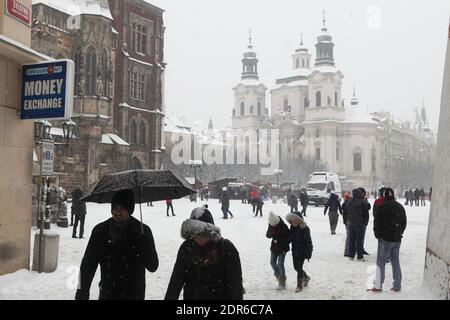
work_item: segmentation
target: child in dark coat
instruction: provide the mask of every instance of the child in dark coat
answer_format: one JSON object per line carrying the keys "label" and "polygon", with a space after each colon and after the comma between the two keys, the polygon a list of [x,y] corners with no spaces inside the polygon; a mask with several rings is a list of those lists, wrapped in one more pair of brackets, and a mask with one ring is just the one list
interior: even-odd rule
{"label": "child in dark coat", "polygon": [[313,250],[313,246],[311,237],[310,230],[306,223],[300,215],[293,213],[287,215],[286,220],[291,224],[290,233],[291,231],[292,251],[293,261],[294,267],[297,272],[297,287],[296,292],[302,291],[304,287],[308,287],[308,284],[311,279],[306,273],[303,269],[304,261],[311,259]]}
{"label": "child in dark coat", "polygon": [[270,263],[274,271],[275,276],[279,284],[277,290],[282,290],[286,289],[286,276],[284,264],[286,255],[290,250],[290,231],[288,227],[281,218],[274,213],[275,212],[270,212],[269,219],[269,226],[266,235],[267,238],[272,239],[271,246],[271,258]]}

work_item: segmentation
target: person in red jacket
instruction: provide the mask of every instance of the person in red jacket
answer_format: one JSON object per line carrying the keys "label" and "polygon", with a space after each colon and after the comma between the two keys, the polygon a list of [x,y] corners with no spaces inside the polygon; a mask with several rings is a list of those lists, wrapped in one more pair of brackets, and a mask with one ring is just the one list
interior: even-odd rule
{"label": "person in red jacket", "polygon": [[375,201],[373,207],[373,213],[374,217],[377,212],[378,208],[384,201],[384,192],[386,191],[386,187],[385,189],[384,187],[379,190],[379,196]]}

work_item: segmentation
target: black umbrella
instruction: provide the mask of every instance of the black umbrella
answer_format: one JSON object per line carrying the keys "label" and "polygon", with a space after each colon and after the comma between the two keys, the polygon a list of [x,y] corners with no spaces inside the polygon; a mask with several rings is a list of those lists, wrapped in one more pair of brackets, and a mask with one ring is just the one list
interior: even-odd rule
{"label": "black umbrella", "polygon": [[100,180],[93,185],[80,199],[81,201],[99,203],[111,203],[114,194],[123,190],[133,190],[135,197],[135,201],[140,204],[141,223],[142,221],[142,211],[141,204],[144,203],[169,199],[178,199],[187,196],[196,192],[186,180],[171,171],[136,170],[104,175]]}

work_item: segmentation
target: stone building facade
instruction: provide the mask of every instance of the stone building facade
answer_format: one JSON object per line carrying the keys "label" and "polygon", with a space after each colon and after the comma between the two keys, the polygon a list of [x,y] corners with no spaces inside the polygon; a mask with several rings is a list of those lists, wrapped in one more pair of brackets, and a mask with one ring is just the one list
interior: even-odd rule
{"label": "stone building facade", "polygon": [[[33,8],[32,48],[57,59],[72,59],[75,63],[75,94],[72,120],[76,123],[75,133],[76,137],[67,148],[58,148],[55,158],[55,171],[63,188],[67,189],[69,196],[74,187],[81,186],[84,190],[104,174],[128,169],[129,155],[129,144],[125,141],[114,131],[113,122],[114,111],[113,107],[117,34],[112,26],[113,22],[107,1],[86,0],[88,7],[78,6],[78,11],[72,12],[61,1],[50,0],[45,1],[36,1]],[[62,142],[61,122],[53,121],[52,135],[57,142]],[[73,1],[74,8],[78,2]]]}
{"label": "stone building facade", "polygon": [[359,186],[374,190],[384,183],[399,189],[407,187],[407,181],[393,178],[394,173],[399,173],[410,164],[420,162],[432,161],[435,153],[435,134],[430,130],[424,107],[417,109],[416,123],[395,120],[390,112],[381,112],[370,114],[362,110],[355,91],[348,104],[342,96],[342,90],[344,75],[336,66],[334,55],[335,45],[324,20],[320,35],[317,37],[315,62],[302,41],[291,57],[292,74],[276,80],[276,87],[270,90],[271,100],[271,115],[262,112],[265,107],[266,87],[259,78],[257,70],[259,61],[251,43],[242,61],[243,71],[239,84],[234,87],[235,95],[235,103],[232,113],[232,129],[275,129],[279,131],[280,153],[280,167],[286,171],[296,166],[303,160],[323,164],[331,171],[339,175],[348,189]]}
{"label": "stone building facade", "polygon": [[115,67],[114,127],[120,136],[130,143],[129,169],[149,169],[160,170],[162,165],[164,110],[164,77],[166,64],[164,60],[164,35],[165,29],[163,21],[163,10],[143,0],[127,0],[121,1],[109,0],[109,6],[114,19],[113,25],[118,34]]}
{"label": "stone building facade", "polygon": [[[5,9],[6,1],[0,1],[0,201],[2,205],[0,209],[0,275],[14,272],[21,269],[28,269],[30,260],[30,235],[32,199],[31,195],[32,191],[33,143],[33,122],[20,120],[19,112],[20,108],[20,96],[22,65],[47,60],[47,57],[31,50],[31,30],[30,26],[7,14]],[[31,12],[31,0],[21,0],[15,2],[24,7]]]}

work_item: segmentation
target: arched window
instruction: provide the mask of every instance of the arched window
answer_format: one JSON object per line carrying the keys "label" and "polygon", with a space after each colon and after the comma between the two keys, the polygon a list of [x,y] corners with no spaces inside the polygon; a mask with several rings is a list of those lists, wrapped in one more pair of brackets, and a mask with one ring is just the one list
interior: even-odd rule
{"label": "arched window", "polygon": [[140,131],[140,144],[144,146],[147,144],[147,138],[146,140],[147,131],[146,124],[143,122],[141,122]]}
{"label": "arched window", "polygon": [[244,102],[241,102],[240,108],[241,110],[240,109],[241,113],[241,116],[244,116],[245,114],[245,106]]}
{"label": "arched window", "polygon": [[253,115],[254,107],[252,106],[250,106],[250,114]]}
{"label": "arched window", "polygon": [[305,97],[304,100],[304,107],[305,109],[309,108],[309,102],[310,104],[308,97]]}
{"label": "arched window", "polygon": [[339,93],[335,92],[335,107],[338,107],[338,94]]}
{"label": "arched window", "polygon": [[96,79],[97,61],[97,57],[95,49],[93,47],[89,47],[87,51],[86,58],[86,75],[85,88],[85,92],[87,96],[92,96],[96,95]]}
{"label": "arched window", "polygon": [[133,144],[137,144],[137,124],[135,120],[131,120],[130,125],[129,132],[130,130],[130,143]]}
{"label": "arched window", "polygon": [[102,89],[102,94],[105,98],[109,96],[109,87],[108,82],[109,84],[108,69],[108,55],[106,49],[104,49],[102,53],[101,60],[101,69]]}
{"label": "arched window", "polygon": [[262,115],[262,111],[261,102],[258,102],[257,105],[257,115],[260,116]]}
{"label": "arched window", "polygon": [[283,101],[283,111],[286,112],[290,112],[289,107],[289,102],[287,98],[286,97]]}
{"label": "arched window", "polygon": [[355,172],[359,172],[362,171],[362,154],[360,153],[355,153],[353,157],[354,166],[354,170]]}
{"label": "arched window", "polygon": [[322,92],[318,91],[316,93],[316,107],[320,107],[322,106],[321,97],[321,93]]}

